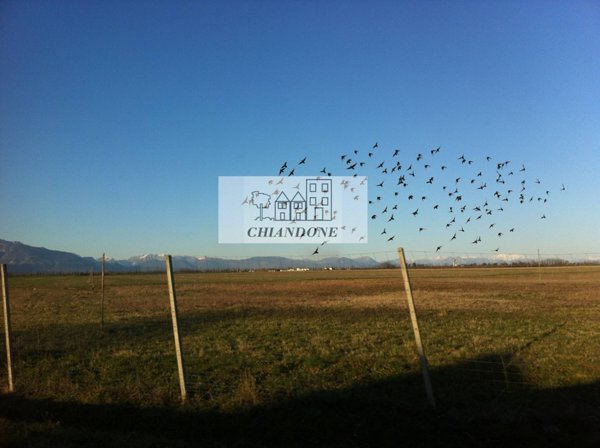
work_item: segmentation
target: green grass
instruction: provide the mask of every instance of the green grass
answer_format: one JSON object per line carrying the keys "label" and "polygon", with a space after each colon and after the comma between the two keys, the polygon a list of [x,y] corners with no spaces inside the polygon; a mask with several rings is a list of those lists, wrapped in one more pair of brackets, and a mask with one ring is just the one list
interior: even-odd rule
{"label": "green grass", "polygon": [[[410,271],[423,339],[431,367],[439,410],[428,410],[399,270],[175,274],[190,400],[181,407],[165,275],[111,275],[106,278],[105,327],[101,332],[99,279],[86,276],[10,277],[16,395],[0,397],[0,445],[145,446],[179,445],[238,446],[324,445],[331,446],[389,446],[423,437],[433,445],[505,445],[520,441],[586,446],[598,443],[600,372],[600,267],[543,268],[540,280],[537,268],[465,269],[414,269]],[[6,384],[5,365],[0,363],[0,384]],[[139,422],[127,427],[122,420]]]}

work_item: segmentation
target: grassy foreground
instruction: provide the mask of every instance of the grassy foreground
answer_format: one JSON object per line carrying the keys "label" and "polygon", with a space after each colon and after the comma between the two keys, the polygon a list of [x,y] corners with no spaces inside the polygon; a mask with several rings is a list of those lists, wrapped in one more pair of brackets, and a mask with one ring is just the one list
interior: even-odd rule
{"label": "grassy foreground", "polygon": [[[376,446],[421,445],[452,446],[600,446],[600,267],[546,267],[539,274],[536,268],[413,269],[411,275],[423,339],[430,364],[438,410],[428,409],[399,270],[175,274],[190,401],[181,407],[165,275],[115,275],[106,277],[105,326],[101,332],[99,279],[85,276],[10,277],[14,371],[17,393],[0,395],[0,446]],[[0,384],[6,384],[5,353],[0,360]]]}

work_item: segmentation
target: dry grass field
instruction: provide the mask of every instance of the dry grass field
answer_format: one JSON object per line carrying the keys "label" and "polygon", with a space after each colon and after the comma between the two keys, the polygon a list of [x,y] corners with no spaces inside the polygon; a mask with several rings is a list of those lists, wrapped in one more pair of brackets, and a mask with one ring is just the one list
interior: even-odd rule
{"label": "dry grass field", "polygon": [[[442,446],[600,446],[600,266],[530,268],[411,269],[411,280],[438,408],[431,411],[426,400],[399,270],[213,273],[175,274],[190,400],[181,406],[165,274],[111,275],[106,277],[105,327],[100,331],[100,279],[87,276],[23,276],[10,278],[16,393],[0,396],[0,446],[396,446],[400,444]],[[0,352],[0,383],[6,384],[5,354]]]}

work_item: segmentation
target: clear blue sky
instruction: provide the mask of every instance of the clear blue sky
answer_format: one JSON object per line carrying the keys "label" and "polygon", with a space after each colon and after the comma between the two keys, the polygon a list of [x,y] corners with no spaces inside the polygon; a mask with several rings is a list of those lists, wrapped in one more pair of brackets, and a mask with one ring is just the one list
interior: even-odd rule
{"label": "clear blue sky", "polygon": [[[149,1],[1,1],[0,5],[0,238],[98,257],[103,251],[117,259],[148,252],[200,255],[312,254],[313,246],[218,245],[217,240],[217,180],[219,175],[275,175],[284,160],[292,164],[308,155],[307,168],[297,174],[313,175],[326,165],[336,175],[348,175],[338,156],[358,149],[363,156],[377,140],[382,152],[400,148],[404,164],[415,163],[414,156],[441,145],[439,160],[449,165],[449,176],[468,176],[456,158],[462,154],[482,167],[488,154],[494,161],[511,160],[515,171],[525,163],[530,184],[538,177],[551,192],[547,205],[511,206],[497,226],[518,228],[497,245],[505,253],[569,253],[600,252],[600,3],[593,1],[386,1],[241,1],[237,2]],[[368,245],[332,246],[321,252],[327,254],[380,252],[401,245],[413,250],[433,251],[441,243],[443,252],[488,252],[494,248],[487,222],[451,244],[444,226],[450,215],[422,213],[418,225],[429,229],[420,233],[409,219],[414,205],[403,201],[392,244],[379,237],[380,228],[373,224]],[[481,233],[486,241],[474,247],[470,240]],[[431,194],[423,181],[415,193]],[[365,174],[377,177],[375,169],[365,169]],[[439,191],[431,200],[443,199]]]}

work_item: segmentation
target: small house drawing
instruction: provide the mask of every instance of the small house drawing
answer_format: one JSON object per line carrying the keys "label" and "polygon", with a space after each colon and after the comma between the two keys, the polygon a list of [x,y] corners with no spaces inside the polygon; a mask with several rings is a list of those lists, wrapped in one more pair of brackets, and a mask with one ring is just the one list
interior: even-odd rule
{"label": "small house drawing", "polygon": [[278,196],[275,201],[275,215],[274,220],[280,221],[291,220],[291,203],[289,199],[285,193],[281,192]]}
{"label": "small house drawing", "polygon": [[293,220],[300,221],[306,220],[307,213],[306,201],[299,191],[293,197],[291,201],[292,207],[292,216]]}

